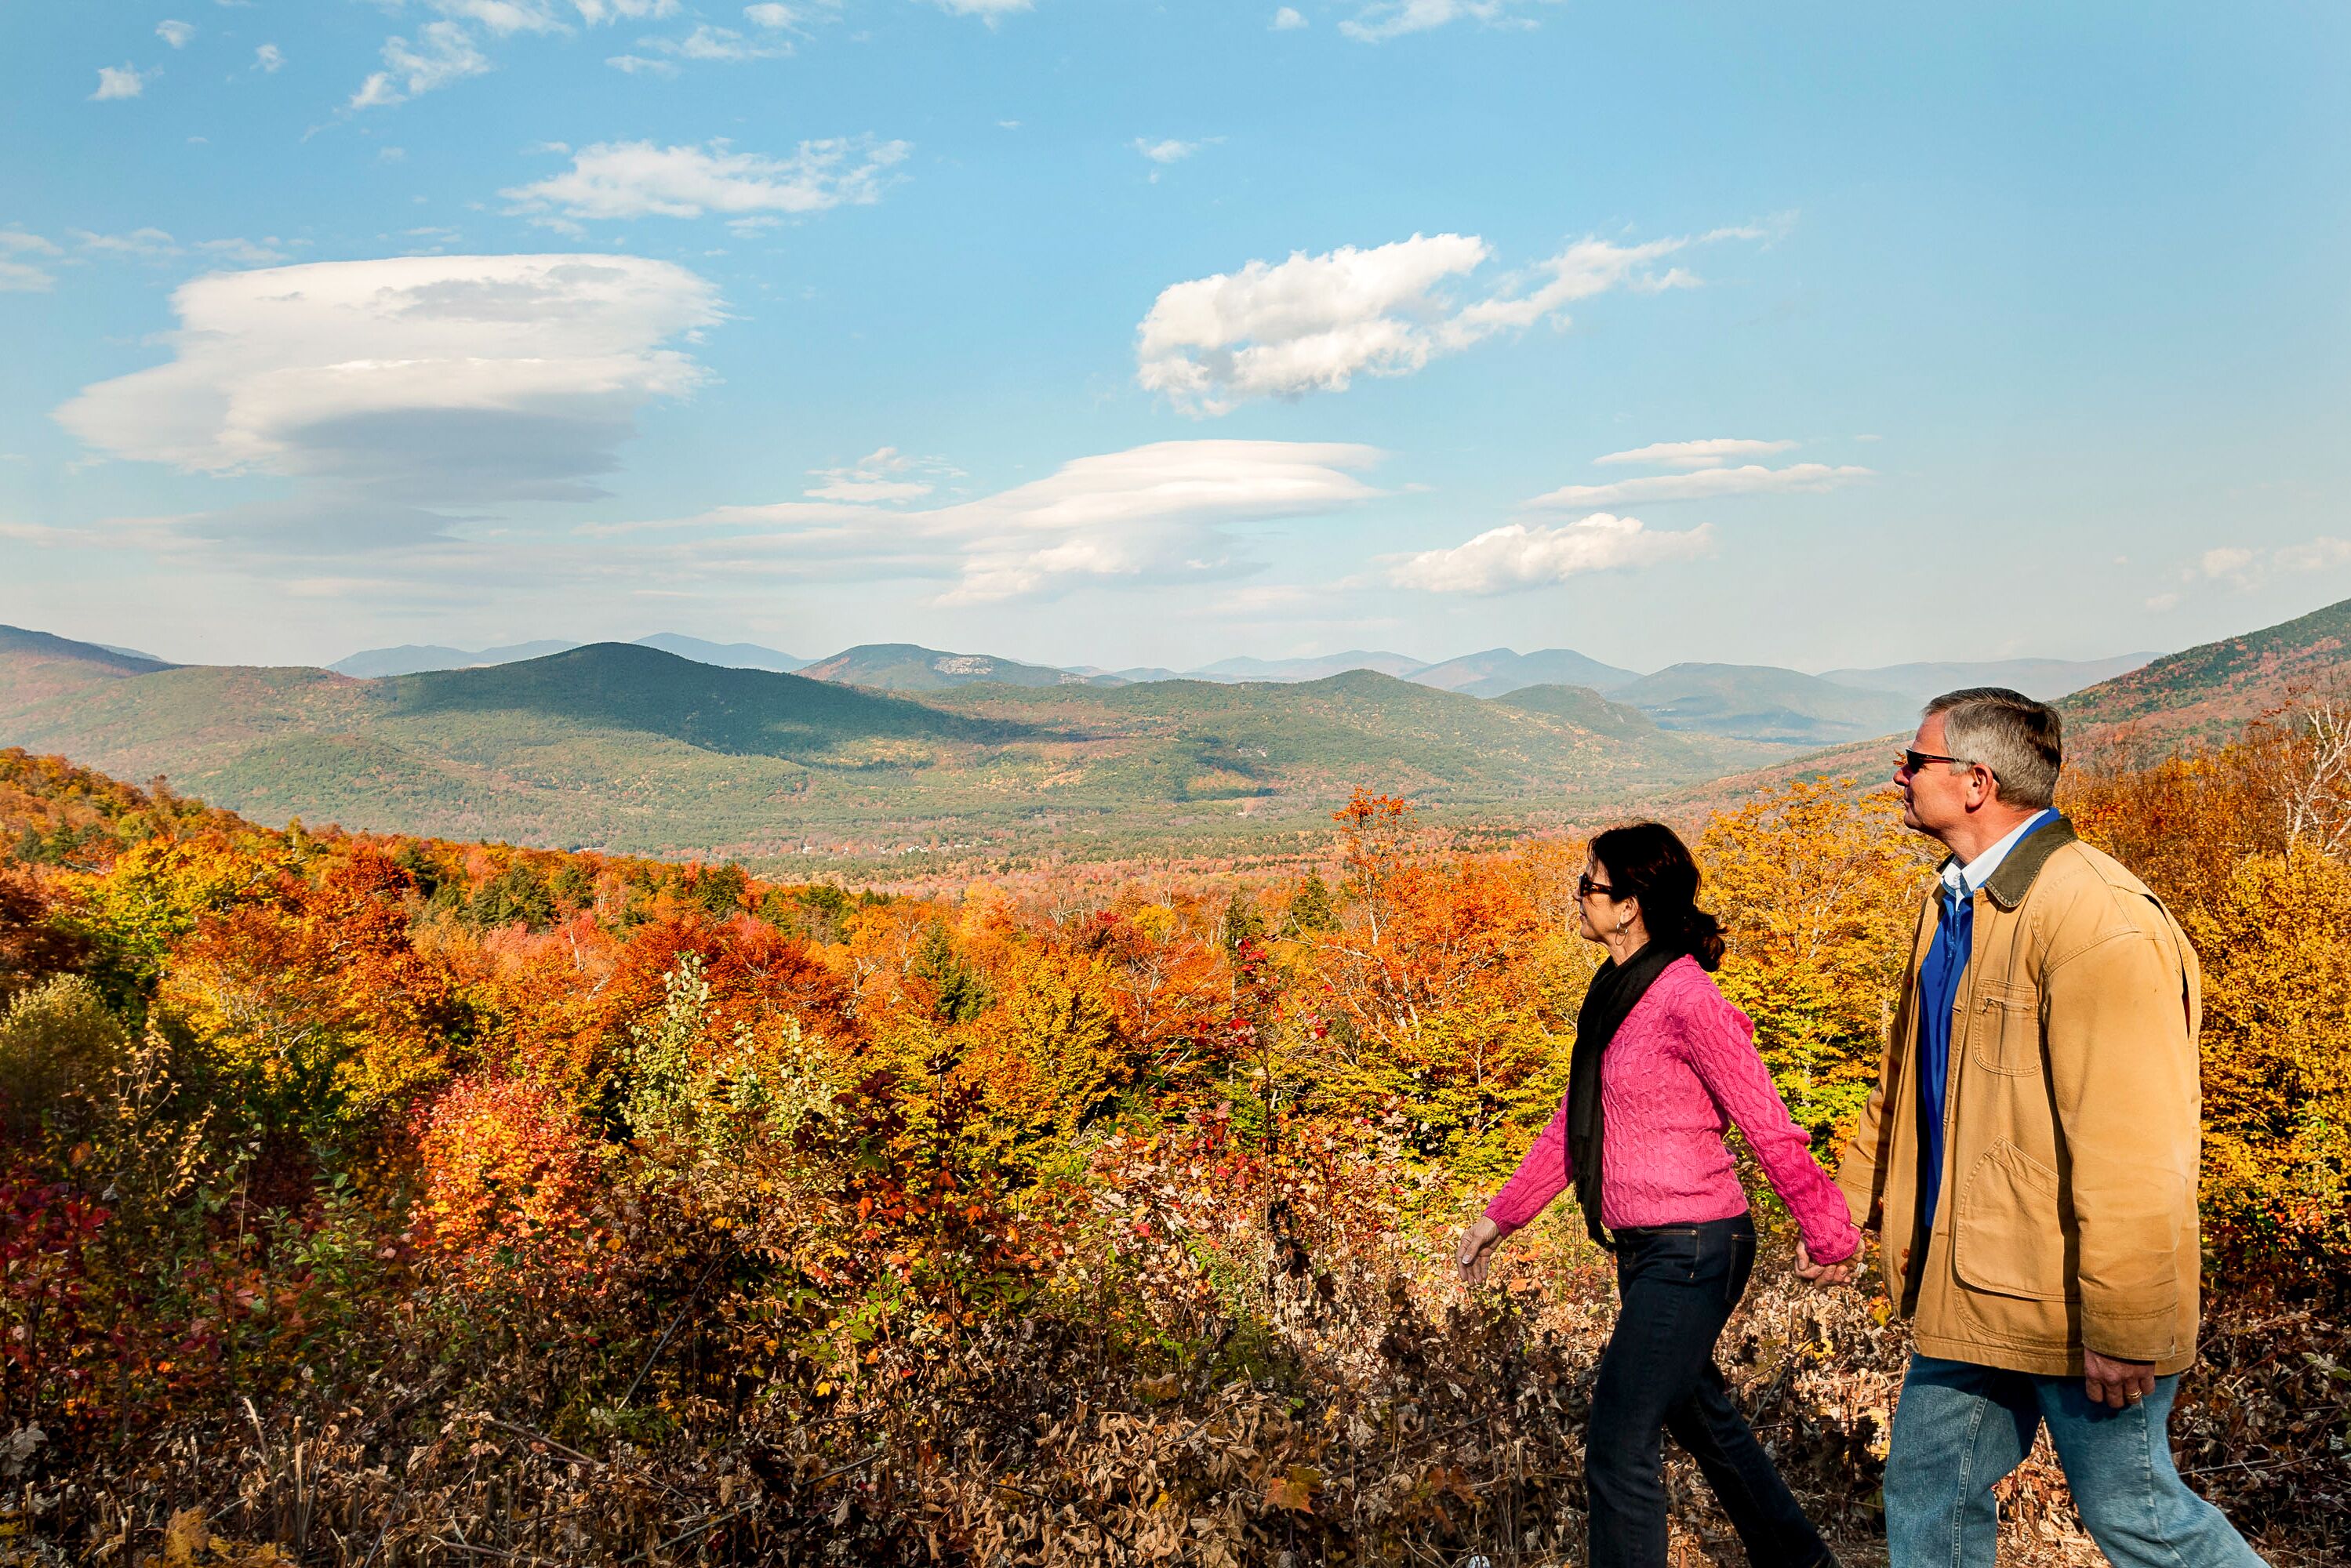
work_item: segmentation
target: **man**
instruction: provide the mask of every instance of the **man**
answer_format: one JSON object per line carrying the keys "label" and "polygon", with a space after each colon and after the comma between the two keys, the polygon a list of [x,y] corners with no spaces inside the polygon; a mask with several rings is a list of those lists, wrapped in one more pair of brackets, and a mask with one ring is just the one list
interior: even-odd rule
{"label": "man", "polygon": [[[1856,1225],[1882,1230],[1881,1261],[1896,1311],[1914,1320],[1914,1353],[1896,1414],[1885,1485],[1891,1568],[1991,1568],[1998,1537],[1994,1485],[2022,1462],[2045,1422],[2087,1530],[2116,1568],[2259,1568],[2259,1560],[2226,1520],[2179,1479],[2166,1428],[2179,1374],[2195,1359],[2199,1316],[2199,977],[2193,951],[2161,904],[2117,862],[2081,842],[2052,804],[2062,759],[2060,717],[2048,706],[2002,688],[1971,688],[1935,698],[1896,770],[1907,824],[1948,848],[1935,896],[1922,909],[1879,1080],[1845,1151],[1838,1177]],[[1799,1252],[1800,1273],[1831,1284],[1851,1277],[1852,1264],[1823,1268]]]}

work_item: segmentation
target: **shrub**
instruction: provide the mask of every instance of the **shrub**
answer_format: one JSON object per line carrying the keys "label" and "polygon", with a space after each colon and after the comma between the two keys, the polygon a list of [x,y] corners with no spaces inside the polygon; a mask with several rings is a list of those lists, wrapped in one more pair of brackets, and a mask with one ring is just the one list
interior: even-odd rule
{"label": "shrub", "polygon": [[17,1141],[29,1140],[47,1128],[71,1143],[88,1129],[89,1101],[123,1061],[128,1041],[121,1023],[106,1007],[96,988],[81,976],[59,976],[18,996],[0,1017],[0,1126]]}

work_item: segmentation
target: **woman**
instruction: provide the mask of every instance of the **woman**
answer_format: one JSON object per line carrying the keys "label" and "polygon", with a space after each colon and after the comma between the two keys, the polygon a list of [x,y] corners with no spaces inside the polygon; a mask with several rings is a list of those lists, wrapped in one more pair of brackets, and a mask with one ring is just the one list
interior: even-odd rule
{"label": "woman", "polygon": [[1600,1363],[1586,1440],[1590,1568],[1667,1568],[1668,1538],[1660,1437],[1666,1429],[1695,1458],[1741,1538],[1753,1568],[1819,1568],[1834,1561],[1740,1416],[1713,1360],[1714,1343],[1743,1292],[1755,1256],[1755,1230],[1723,1132],[1735,1122],[1800,1227],[1810,1277],[1844,1278],[1860,1244],[1840,1192],[1812,1158],[1754,1047],[1752,1026],[1708,978],[1724,952],[1718,921],[1694,905],[1700,874],[1687,848],[1666,825],[1646,821],[1599,834],[1579,883],[1579,934],[1609,949],[1579,1013],[1567,1098],[1518,1169],[1459,1245],[1459,1264],[1466,1281],[1482,1284],[1495,1244],[1532,1219],[1572,1181],[1592,1237],[1615,1252],[1621,1312]]}

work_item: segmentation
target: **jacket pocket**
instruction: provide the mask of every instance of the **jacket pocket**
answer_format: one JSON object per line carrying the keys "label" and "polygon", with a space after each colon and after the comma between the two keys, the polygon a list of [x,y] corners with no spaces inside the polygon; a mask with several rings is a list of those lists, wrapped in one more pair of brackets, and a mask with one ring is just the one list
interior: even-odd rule
{"label": "jacket pocket", "polygon": [[1971,1033],[1973,1061],[1983,1071],[2009,1076],[2040,1076],[2042,1070],[2042,1040],[2039,992],[2033,987],[1991,983],[1984,988]]}
{"label": "jacket pocket", "polygon": [[1960,1192],[1952,1230],[1953,1265],[1961,1281],[1975,1289],[2021,1299],[2053,1301],[2075,1299],[2079,1289],[2069,1289],[2067,1262],[2068,1240],[2061,1220],[2057,1174],[2005,1140],[1996,1141],[1972,1166]]}

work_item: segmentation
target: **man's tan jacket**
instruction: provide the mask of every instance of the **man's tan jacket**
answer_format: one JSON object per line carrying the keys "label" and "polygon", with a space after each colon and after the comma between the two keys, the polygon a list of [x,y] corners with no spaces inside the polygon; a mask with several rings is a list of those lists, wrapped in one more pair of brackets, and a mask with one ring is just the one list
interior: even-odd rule
{"label": "man's tan jacket", "polygon": [[1856,1225],[1882,1228],[1882,1261],[1896,1311],[1915,1316],[1915,1347],[1927,1355],[2042,1375],[2081,1375],[2084,1348],[2175,1373],[2193,1362],[2199,1324],[2199,970],[2187,938],[2153,894],[2113,858],[2081,842],[2062,817],[2022,839],[1975,896],[1971,953],[1955,998],[1944,1120],[1944,1160],[1933,1233],[1919,1238],[1922,1098],[1917,1052],[1919,973],[1938,926],[1936,894],[1924,904],[1879,1079],[1844,1155],[1838,1177]]}

